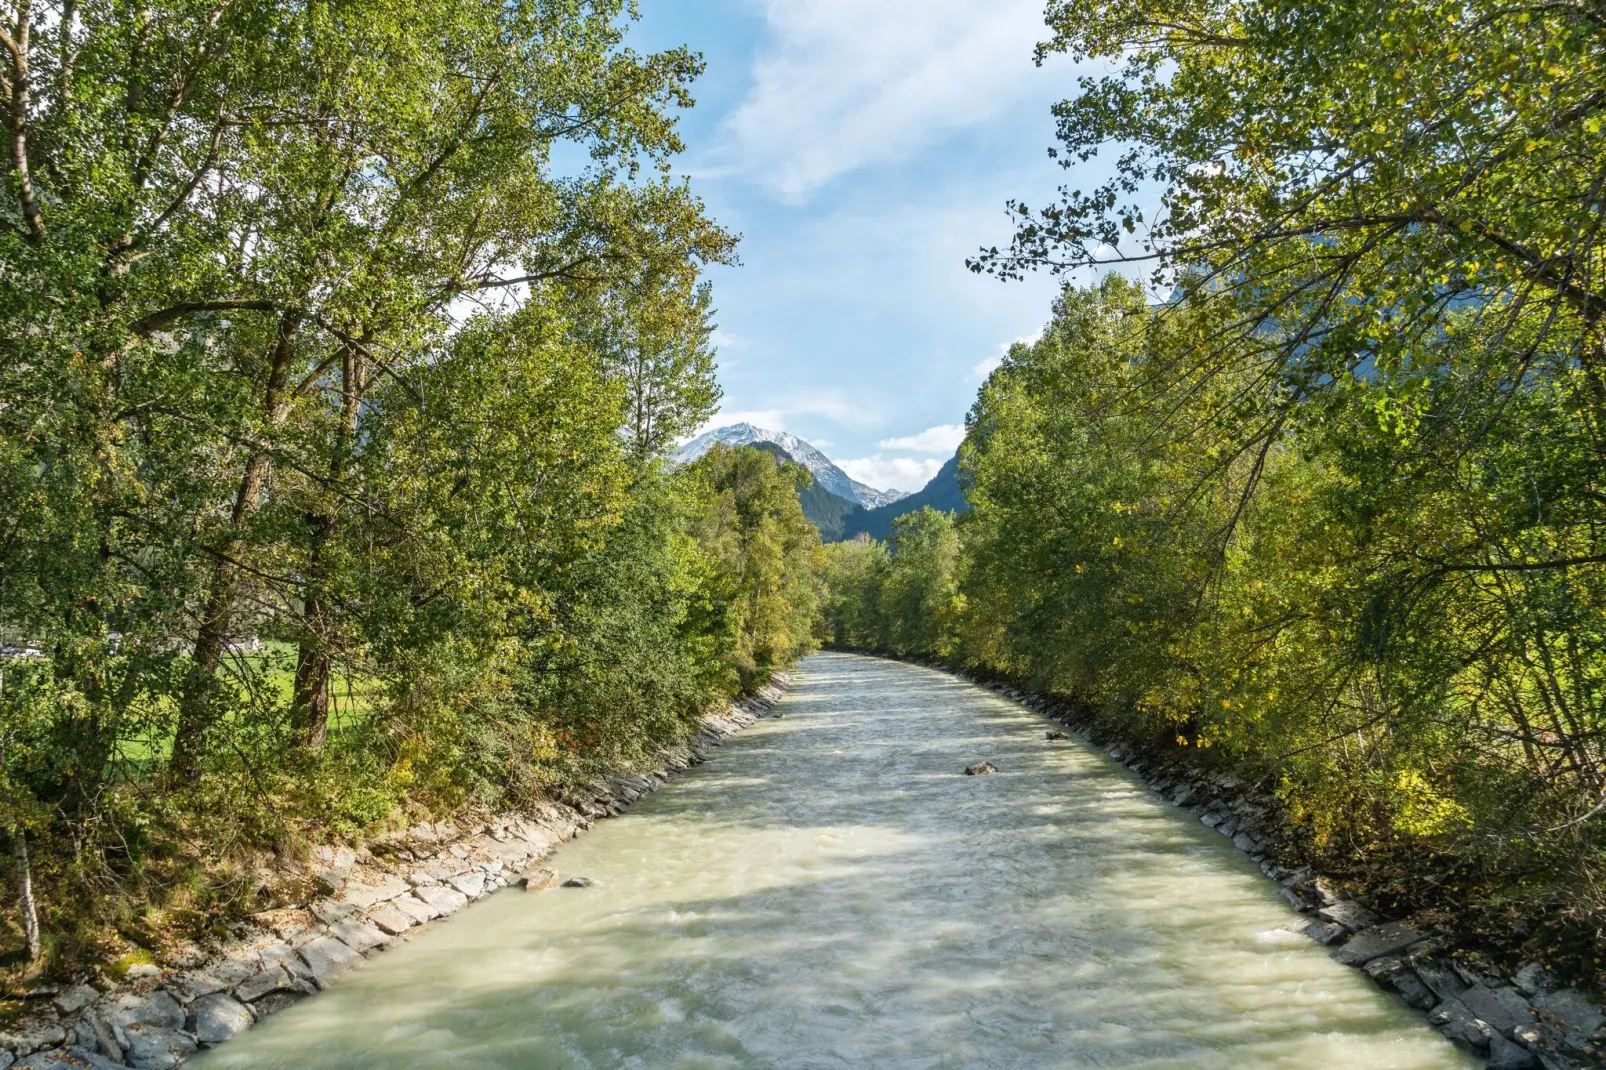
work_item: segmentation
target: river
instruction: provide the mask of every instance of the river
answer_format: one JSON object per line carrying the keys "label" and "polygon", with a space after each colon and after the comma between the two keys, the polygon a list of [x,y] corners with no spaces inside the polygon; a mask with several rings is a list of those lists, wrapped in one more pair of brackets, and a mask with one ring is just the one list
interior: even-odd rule
{"label": "river", "polygon": [[[192,1064],[200,1070],[287,1068],[923,1068],[1443,1068],[1476,1066],[1403,1006],[1289,927],[1300,922],[1248,858],[1098,752],[1075,743],[1045,741],[1043,717],[937,671],[837,653],[807,659],[777,713],[731,740],[705,765],[557,851],[549,866],[597,881],[595,888],[499,893],[368,964],[330,991],[286,1010]],[[964,777],[963,766],[984,757],[999,766],[997,776]]]}

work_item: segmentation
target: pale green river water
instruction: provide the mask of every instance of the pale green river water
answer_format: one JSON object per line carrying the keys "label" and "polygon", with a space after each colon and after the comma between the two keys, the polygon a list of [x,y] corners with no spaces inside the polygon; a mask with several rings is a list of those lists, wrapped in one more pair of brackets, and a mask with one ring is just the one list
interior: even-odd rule
{"label": "pale green river water", "polygon": [[[711,761],[560,849],[549,863],[563,875],[594,877],[597,888],[498,893],[364,966],[328,992],[284,1011],[194,1063],[198,1070],[238,1068],[960,1068],[1445,1068],[1474,1066],[1401,1004],[1288,928],[1300,923],[1249,859],[1098,752],[1076,743],[1046,743],[1044,718],[940,672],[845,654],[810,657],[777,712],[716,750]],[[966,778],[962,767],[987,757],[1000,774]]]}

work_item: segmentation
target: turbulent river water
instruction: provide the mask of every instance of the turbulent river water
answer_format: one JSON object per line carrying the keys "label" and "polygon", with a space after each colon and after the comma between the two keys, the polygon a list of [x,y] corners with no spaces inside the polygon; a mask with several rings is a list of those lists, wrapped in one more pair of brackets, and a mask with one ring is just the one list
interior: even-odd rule
{"label": "turbulent river water", "polygon": [[[1040,716],[937,671],[851,655],[823,654],[807,659],[777,714],[729,741],[707,764],[559,850],[550,863],[563,875],[593,877],[596,887],[495,895],[367,965],[329,992],[286,1010],[196,1062],[197,1068],[761,1068],[1448,1068],[1474,1065],[1401,1005],[1291,929],[1299,922],[1252,863],[1188,814],[1170,806],[1102,754],[1076,743],[1046,742]],[[962,767],[986,757],[999,774],[967,778]]]}

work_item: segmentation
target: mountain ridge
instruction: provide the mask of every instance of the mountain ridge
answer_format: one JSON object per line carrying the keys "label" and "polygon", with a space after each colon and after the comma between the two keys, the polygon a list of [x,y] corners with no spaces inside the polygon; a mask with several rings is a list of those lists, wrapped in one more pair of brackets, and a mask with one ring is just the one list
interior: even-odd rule
{"label": "mountain ridge", "polygon": [[853,479],[813,445],[790,433],[760,428],[745,421],[708,431],[677,448],[670,457],[678,464],[696,460],[717,442],[730,446],[741,446],[770,443],[779,447],[794,461],[804,466],[814,475],[816,484],[826,491],[869,510],[888,505],[910,496],[907,492],[876,489]]}

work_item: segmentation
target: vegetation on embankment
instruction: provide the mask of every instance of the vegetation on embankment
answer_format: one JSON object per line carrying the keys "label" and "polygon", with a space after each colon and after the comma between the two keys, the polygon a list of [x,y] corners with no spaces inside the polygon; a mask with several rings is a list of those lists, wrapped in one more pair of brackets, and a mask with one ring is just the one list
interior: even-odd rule
{"label": "vegetation on embankment", "polygon": [[668,170],[698,59],[683,49],[647,54],[626,47],[630,4],[403,0],[382,6],[157,3],[29,15],[8,36],[14,147],[0,235],[0,703],[0,836],[8,855],[0,915],[0,964],[14,981],[160,955],[166,934],[198,934],[273,897],[262,877],[274,857],[466,806],[509,807],[604,768],[619,770],[692,730],[701,711],[758,685],[813,643],[818,538],[796,503],[807,473],[752,450],[721,450],[677,470],[662,455],[717,408],[705,264],[731,260],[734,242]]}
{"label": "vegetation on embankment", "polygon": [[[1606,28],[1599,5],[1235,2],[1210,6],[1059,0],[1049,6],[1050,50],[1109,65],[1059,108],[1060,157],[1072,167],[1113,144],[1123,146],[1108,183],[1067,190],[1047,209],[1016,207],[1016,240],[972,265],[1008,277],[1036,268],[1098,271],[1102,283],[1063,291],[1041,341],[1015,346],[979,392],[960,457],[971,513],[957,521],[933,512],[902,518],[889,542],[831,546],[827,603],[832,643],[940,659],[1072,701],[1122,735],[1271,786],[1326,866],[1393,875],[1423,899],[1456,903],[1468,927],[1598,989],[1606,988],[1606,260],[1601,234],[1600,161],[1606,157]],[[1119,264],[1154,273],[1141,285],[1107,272]]]}

